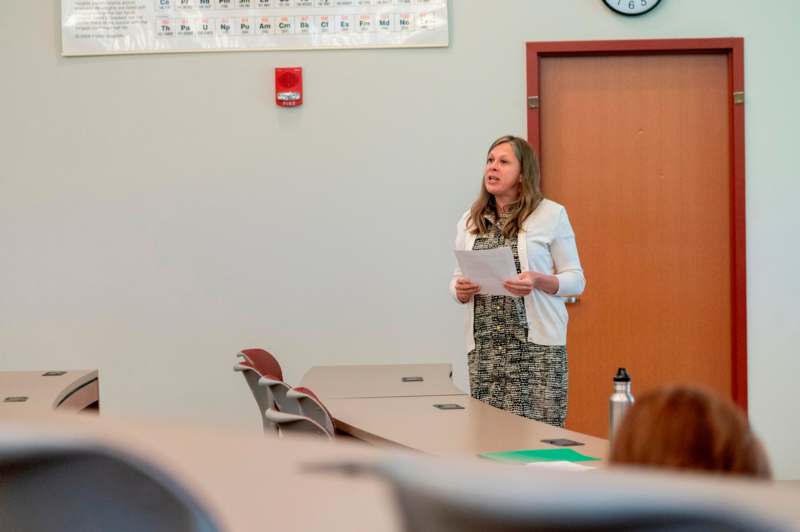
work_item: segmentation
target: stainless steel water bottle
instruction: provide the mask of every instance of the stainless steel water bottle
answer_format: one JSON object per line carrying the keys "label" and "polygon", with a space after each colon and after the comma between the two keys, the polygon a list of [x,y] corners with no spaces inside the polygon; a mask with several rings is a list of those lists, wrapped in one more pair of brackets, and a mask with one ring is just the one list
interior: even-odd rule
{"label": "stainless steel water bottle", "polygon": [[615,432],[622,420],[626,412],[634,402],[634,398],[631,392],[631,379],[625,368],[619,368],[613,380],[614,391],[610,397],[609,402],[609,439],[612,439]]}

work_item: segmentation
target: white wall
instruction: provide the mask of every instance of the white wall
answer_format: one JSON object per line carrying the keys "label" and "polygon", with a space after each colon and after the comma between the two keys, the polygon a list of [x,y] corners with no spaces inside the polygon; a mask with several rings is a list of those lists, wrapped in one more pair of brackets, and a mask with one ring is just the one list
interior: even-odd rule
{"label": "white wall", "polygon": [[[525,134],[524,41],[552,40],[744,36],[746,66],[748,297],[750,412],[782,478],[800,478],[800,438],[793,381],[800,370],[795,295],[800,292],[796,206],[800,186],[794,158],[800,82],[792,65],[800,52],[800,4],[792,0],[773,0],[768,8],[759,2],[668,0],[646,17],[629,19],[611,14],[599,0],[454,0],[451,4],[451,47],[444,49],[197,54],[78,58],[60,58],[60,14],[57,0],[15,2],[0,15],[0,103],[0,369],[99,367],[104,413],[205,419],[222,424],[258,425],[251,398],[230,365],[239,347],[262,345],[278,354],[292,382],[315,364],[462,360],[462,310],[451,303],[445,289],[452,265],[451,240],[455,221],[476,192],[487,142],[504,133]],[[272,102],[272,69],[283,64],[304,67],[307,101],[301,109],[279,110]]]}

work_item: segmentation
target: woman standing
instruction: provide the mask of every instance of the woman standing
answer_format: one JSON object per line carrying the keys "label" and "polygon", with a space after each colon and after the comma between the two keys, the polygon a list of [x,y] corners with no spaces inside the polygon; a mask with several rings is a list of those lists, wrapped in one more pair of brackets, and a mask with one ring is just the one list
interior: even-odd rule
{"label": "woman standing", "polygon": [[567,406],[567,369],[566,330],[568,318],[563,297],[582,294],[585,282],[577,251],[574,234],[564,207],[543,197],[540,190],[540,172],[535,154],[525,139],[504,135],[489,147],[480,195],[458,223],[455,247],[459,250],[480,250],[507,246],[511,248],[518,276],[505,282],[504,287],[516,297],[479,294],[481,288],[462,275],[457,267],[450,288],[458,301],[466,305],[466,327],[469,375],[472,396],[491,405],[519,415],[558,426],[564,426]]}

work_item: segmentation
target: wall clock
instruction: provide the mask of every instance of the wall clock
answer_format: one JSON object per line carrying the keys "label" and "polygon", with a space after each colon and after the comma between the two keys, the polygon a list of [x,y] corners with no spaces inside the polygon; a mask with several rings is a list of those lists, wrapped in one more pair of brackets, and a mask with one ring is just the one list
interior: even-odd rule
{"label": "wall clock", "polygon": [[628,16],[635,16],[642,15],[649,12],[659,4],[661,0],[603,0],[604,4],[613,11],[620,14]]}

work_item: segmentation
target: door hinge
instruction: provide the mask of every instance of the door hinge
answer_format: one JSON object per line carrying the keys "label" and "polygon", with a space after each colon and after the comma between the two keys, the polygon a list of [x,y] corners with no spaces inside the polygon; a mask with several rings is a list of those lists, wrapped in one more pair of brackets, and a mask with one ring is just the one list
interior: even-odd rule
{"label": "door hinge", "polygon": [[736,91],[734,92],[733,93],[733,101],[735,105],[740,105],[744,104],[744,91]]}
{"label": "door hinge", "polygon": [[539,107],[539,97],[537,96],[532,96],[528,97],[528,107],[531,109],[535,109]]}

